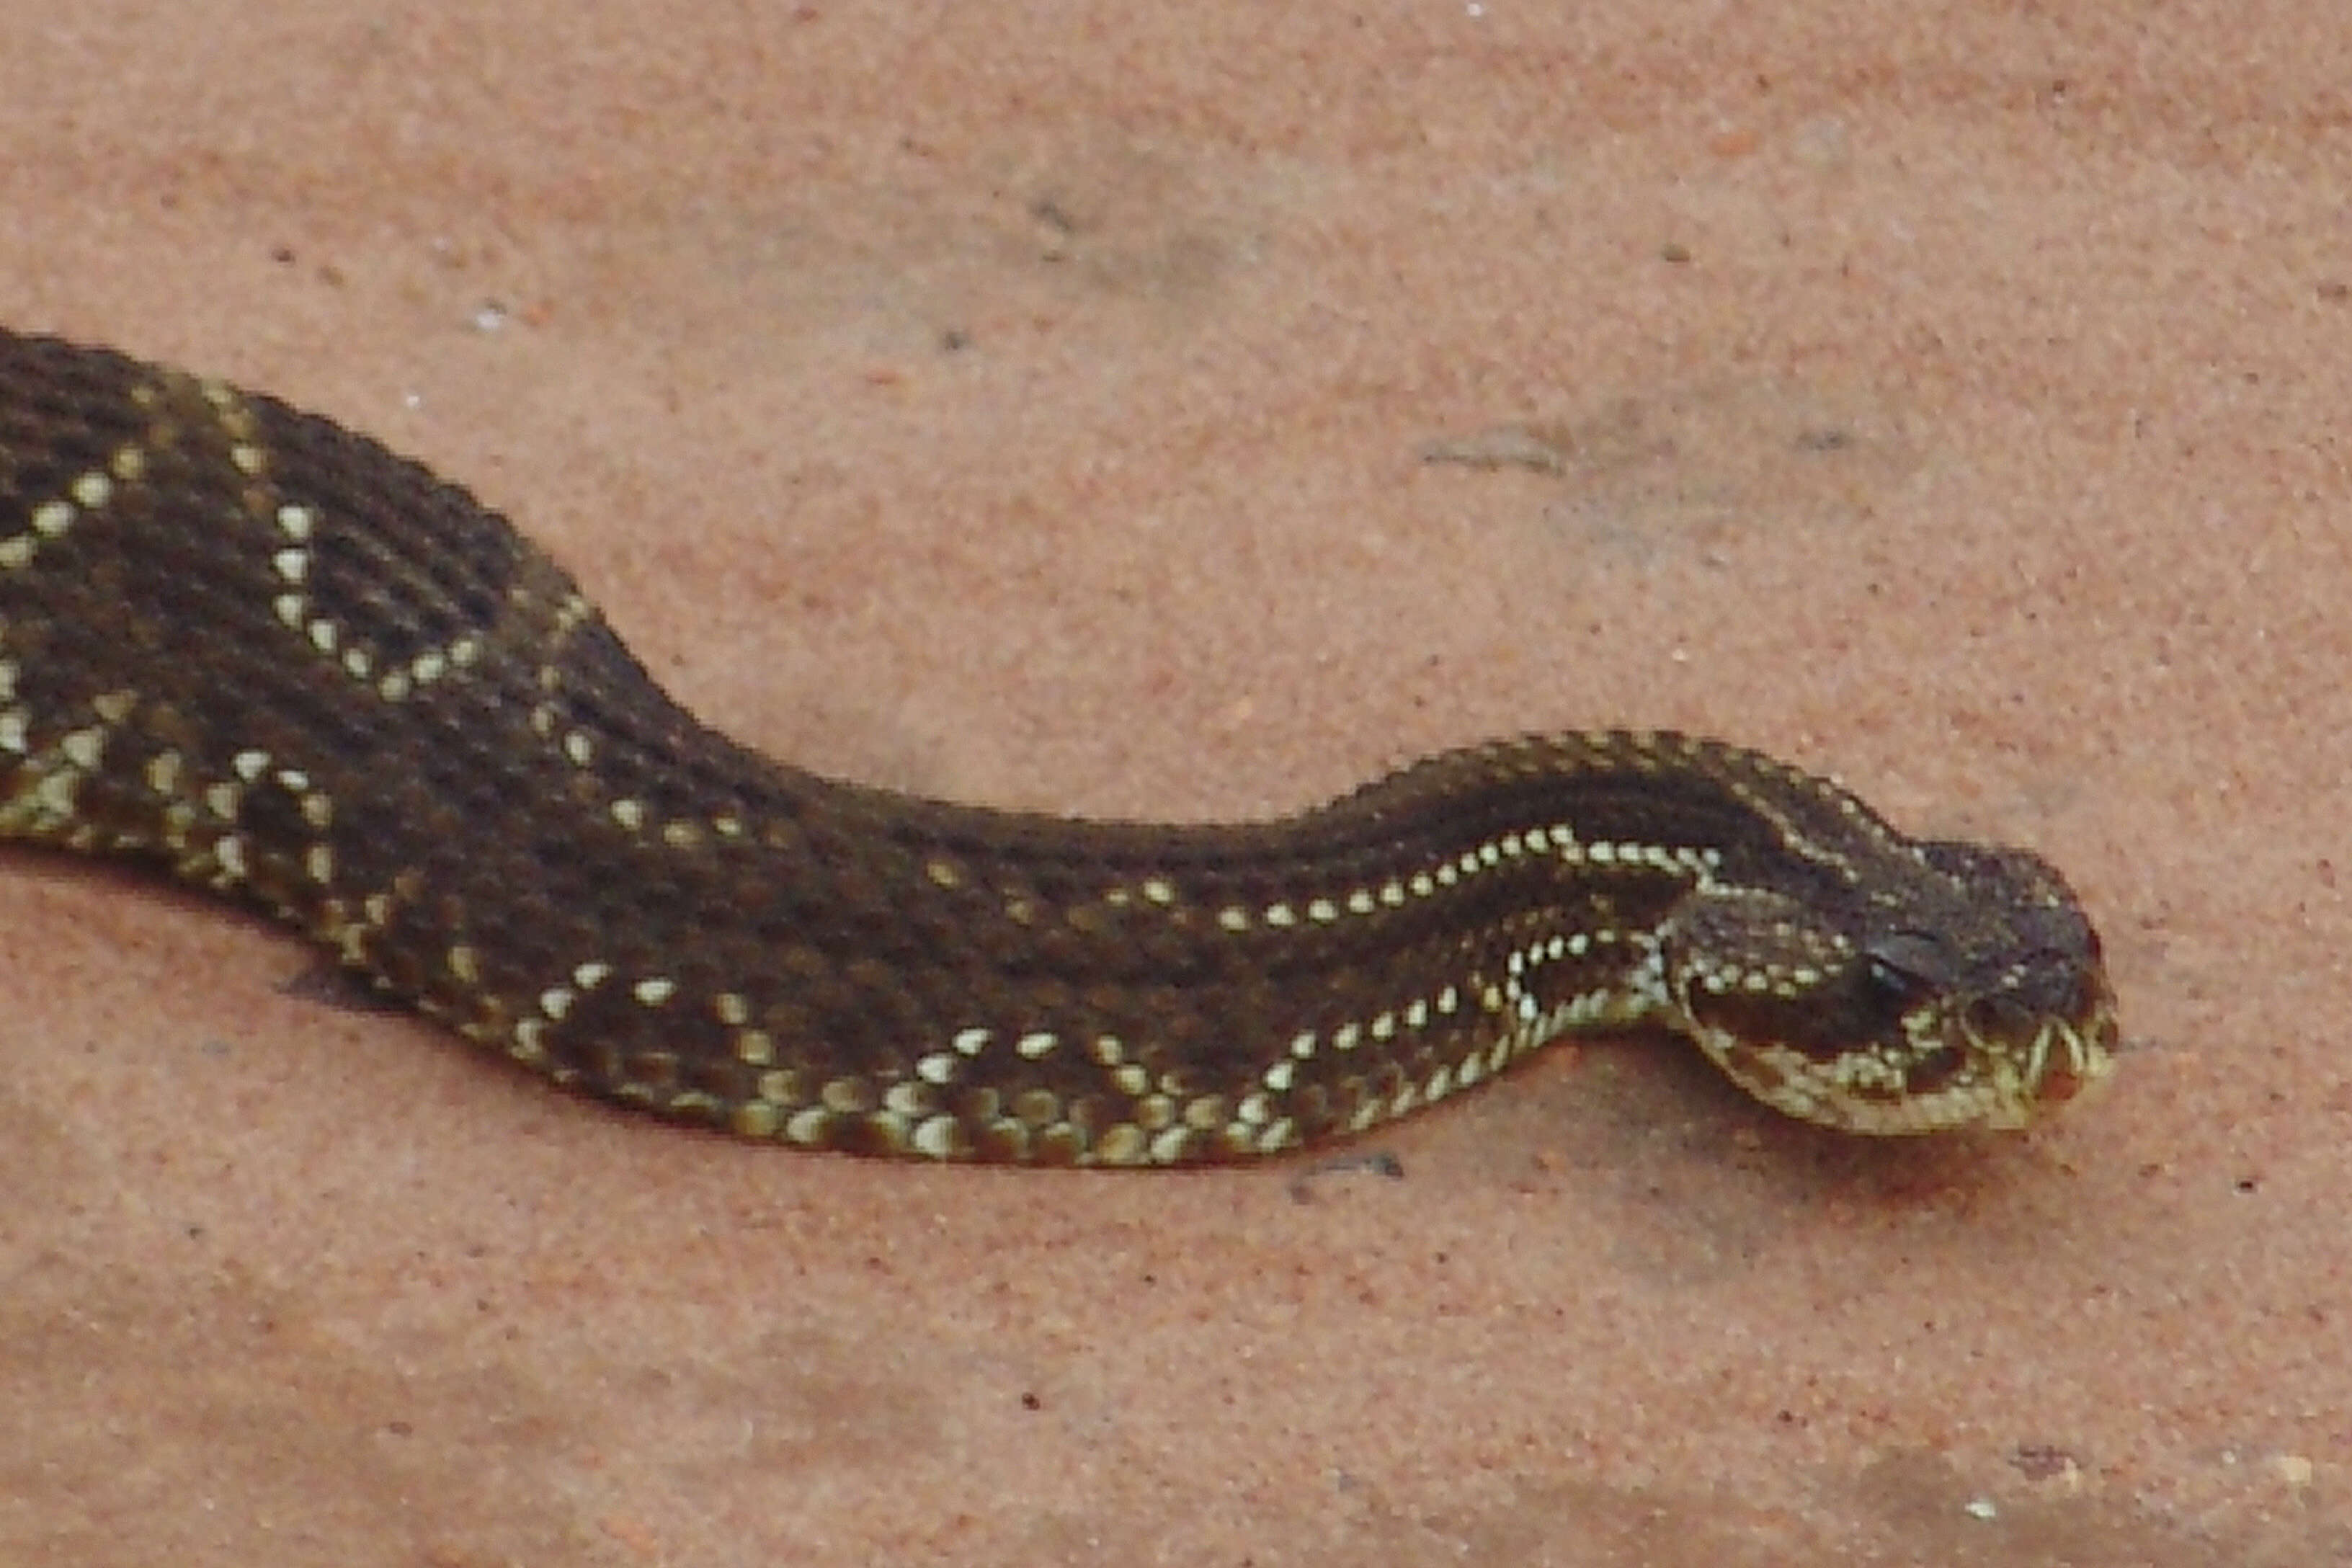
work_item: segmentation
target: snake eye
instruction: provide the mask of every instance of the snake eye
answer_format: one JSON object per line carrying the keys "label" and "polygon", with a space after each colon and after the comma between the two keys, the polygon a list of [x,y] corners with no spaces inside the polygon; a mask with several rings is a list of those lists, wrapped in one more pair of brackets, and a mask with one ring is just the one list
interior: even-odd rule
{"label": "snake eye", "polygon": [[1954,965],[1946,943],[1931,933],[1906,931],[1885,933],[1868,942],[1862,951],[1871,985],[1886,995],[1899,996],[1906,1005],[1939,988],[1948,988],[1955,983]]}
{"label": "snake eye", "polygon": [[1910,931],[1885,933],[1868,942],[1863,948],[1860,985],[1865,1006],[1875,1016],[1880,1029],[1895,1028],[1906,1015],[1950,986],[1952,967],[1946,945],[1931,934]]}
{"label": "snake eye", "polygon": [[1874,953],[1865,957],[1864,973],[1865,985],[1872,1003],[1891,1018],[1900,1016],[1930,996],[1938,988],[1932,976],[1885,956]]}

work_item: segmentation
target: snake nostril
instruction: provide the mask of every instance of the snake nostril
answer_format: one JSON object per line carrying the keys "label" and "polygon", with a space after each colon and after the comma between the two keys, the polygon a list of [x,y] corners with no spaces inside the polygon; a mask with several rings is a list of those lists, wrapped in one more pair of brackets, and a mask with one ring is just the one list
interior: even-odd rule
{"label": "snake nostril", "polygon": [[1963,1016],[1967,1029],[1979,1040],[1995,1041],[2007,1039],[2032,1026],[2033,1015],[2014,998],[2006,994],[1995,994],[1976,998],[1968,1004]]}

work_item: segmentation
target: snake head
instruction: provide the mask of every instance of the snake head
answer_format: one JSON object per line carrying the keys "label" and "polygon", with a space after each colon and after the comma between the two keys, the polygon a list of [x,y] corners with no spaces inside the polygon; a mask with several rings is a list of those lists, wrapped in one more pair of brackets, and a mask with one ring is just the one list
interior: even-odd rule
{"label": "snake head", "polygon": [[2056,869],[2025,851],[1928,842],[1906,847],[1899,874],[1874,878],[1870,895],[1844,903],[1753,888],[1696,890],[1662,932],[1661,958],[1671,1016],[1738,1084],[1780,1111],[1849,1132],[1893,1136],[1974,1128],[2013,1130],[2032,1124],[2110,1074],[2117,1035],[2115,1001],[2096,933]]}

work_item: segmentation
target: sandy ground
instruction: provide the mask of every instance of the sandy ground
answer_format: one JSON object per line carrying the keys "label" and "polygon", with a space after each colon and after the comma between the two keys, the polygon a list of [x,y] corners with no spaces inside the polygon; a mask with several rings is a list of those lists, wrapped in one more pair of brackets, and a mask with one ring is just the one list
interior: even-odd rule
{"label": "sandy ground", "polygon": [[[2352,1071],[2345,1054],[2352,643],[2352,37],[2325,4],[1367,5],[619,5],[0,2],[0,317],[226,374],[338,415],[467,481],[551,543],[674,689],[743,737],[828,771],[983,801],[1181,817],[1280,810],[1439,746],[1521,729],[1626,722],[1715,731],[1839,773],[1910,826],[2032,843],[2068,868],[2105,929],[2133,1052],[2110,1093],[2028,1138],[1866,1147],[1779,1122],[1673,1051],[1566,1049],[1382,1141],[1402,1179],[1270,1170],[1136,1178],[920,1169],[808,1157],[664,1129],[557,1095],[414,1023],[309,998],[304,952],[258,923],[114,874],[20,852],[0,858],[5,1065],[0,1095],[0,1559],[13,1564],[2312,1564],[2352,1559]],[[1422,460],[1432,442],[1526,458],[1492,468]]]}

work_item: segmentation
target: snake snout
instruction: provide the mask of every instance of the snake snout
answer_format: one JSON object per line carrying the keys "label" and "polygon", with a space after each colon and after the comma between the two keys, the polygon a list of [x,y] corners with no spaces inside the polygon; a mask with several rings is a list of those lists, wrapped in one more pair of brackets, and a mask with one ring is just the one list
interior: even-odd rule
{"label": "snake snout", "polygon": [[2010,1061],[2021,1100],[2015,1109],[2020,1124],[2067,1105],[2111,1074],[2117,1030],[2113,993],[2101,966],[2095,961],[2060,961],[2036,966],[2013,977],[2011,985],[1971,999],[1961,1013],[1962,1026],[1979,1049]]}

